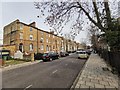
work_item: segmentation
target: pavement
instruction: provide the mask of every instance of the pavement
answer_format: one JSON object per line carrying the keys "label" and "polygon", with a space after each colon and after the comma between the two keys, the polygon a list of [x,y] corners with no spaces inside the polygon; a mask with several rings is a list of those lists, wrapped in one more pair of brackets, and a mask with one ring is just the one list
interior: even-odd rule
{"label": "pavement", "polygon": [[[118,80],[119,80],[117,75],[111,73],[111,67],[107,64],[106,64],[104,60],[100,58],[97,54],[92,54],[89,58],[85,65],[83,69],[79,74],[76,80],[76,84],[71,88],[76,88],[74,89],[78,88],[80,89],[85,88],[91,90],[96,88],[100,88],[105,89],[105,90],[113,88],[111,89],[116,90],[117,90],[119,85],[118,84]],[[105,68],[109,68],[107,69],[105,71]],[[104,67],[104,71],[103,69]]]}
{"label": "pavement", "polygon": [[14,65],[4,66],[0,67],[1,70],[2,68],[2,71],[5,71],[18,68],[23,67],[30,65],[36,64],[42,61],[43,60],[36,60],[32,62],[27,62],[19,64]]}

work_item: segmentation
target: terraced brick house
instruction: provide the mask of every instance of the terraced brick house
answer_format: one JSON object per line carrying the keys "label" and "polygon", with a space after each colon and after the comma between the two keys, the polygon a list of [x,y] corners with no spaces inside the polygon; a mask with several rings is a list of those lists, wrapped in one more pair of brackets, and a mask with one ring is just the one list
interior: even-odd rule
{"label": "terraced brick house", "polygon": [[76,42],[69,40],[66,39],[60,36],[55,35],[54,32],[50,32],[42,30],[36,27],[36,23],[35,22],[29,23],[31,24],[26,24],[17,19],[17,20],[14,21],[4,27],[3,40],[3,47],[5,48],[12,45],[13,47],[14,45],[14,50],[12,50],[12,52],[14,51],[15,52],[19,50],[24,53],[43,53],[49,51],[59,52],[62,51],[69,51],[76,50],[78,48],[78,44]]}

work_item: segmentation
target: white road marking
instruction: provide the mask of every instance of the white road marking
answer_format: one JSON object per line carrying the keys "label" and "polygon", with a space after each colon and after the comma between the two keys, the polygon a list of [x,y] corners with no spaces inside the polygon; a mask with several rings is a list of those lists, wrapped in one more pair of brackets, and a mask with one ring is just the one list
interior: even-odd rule
{"label": "white road marking", "polygon": [[27,86],[24,90],[26,90],[31,87],[33,86],[31,85]]}
{"label": "white road marking", "polygon": [[67,66],[69,64],[64,64]]}
{"label": "white road marking", "polygon": [[56,70],[52,72],[53,74],[57,72],[59,70]]}

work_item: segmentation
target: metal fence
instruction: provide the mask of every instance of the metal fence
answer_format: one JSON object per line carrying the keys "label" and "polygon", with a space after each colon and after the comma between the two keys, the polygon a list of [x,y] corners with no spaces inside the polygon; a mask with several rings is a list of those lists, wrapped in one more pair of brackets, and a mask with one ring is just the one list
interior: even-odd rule
{"label": "metal fence", "polygon": [[118,72],[120,75],[120,52],[112,52],[105,50],[98,50],[98,54],[109,64],[113,67],[111,68],[115,68]]}

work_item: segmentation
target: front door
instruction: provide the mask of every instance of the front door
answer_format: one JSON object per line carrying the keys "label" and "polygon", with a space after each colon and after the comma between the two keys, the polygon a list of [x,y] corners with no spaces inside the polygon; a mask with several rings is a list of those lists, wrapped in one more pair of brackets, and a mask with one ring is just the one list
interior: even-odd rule
{"label": "front door", "polygon": [[21,42],[19,45],[19,49],[22,53],[23,51],[23,44]]}

